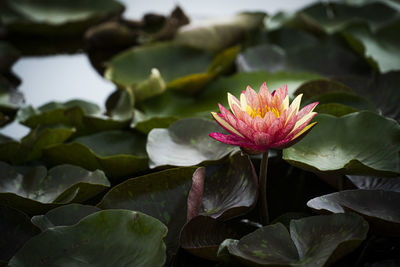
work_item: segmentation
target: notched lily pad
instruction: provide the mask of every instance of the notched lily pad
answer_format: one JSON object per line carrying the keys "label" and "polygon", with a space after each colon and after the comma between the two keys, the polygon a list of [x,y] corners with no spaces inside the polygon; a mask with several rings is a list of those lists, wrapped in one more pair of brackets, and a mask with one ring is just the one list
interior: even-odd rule
{"label": "notched lily pad", "polygon": [[357,248],[367,235],[368,229],[368,223],[359,216],[355,214],[336,214],[334,215],[309,217],[297,220],[292,220],[290,224],[290,234],[283,224],[279,223],[271,225],[265,226],[246,236],[239,240],[227,239],[221,245],[218,252],[218,257],[225,262],[238,261],[247,266],[323,266],[331,264],[352,251]]}
{"label": "notched lily pad", "polygon": [[25,245],[9,262],[9,266],[36,266],[45,265],[52,266],[56,265],[71,266],[93,265],[94,266],[114,266],[118,265],[129,266],[157,266],[161,267],[165,261],[165,246],[163,239],[167,232],[167,228],[159,221],[143,213],[125,210],[107,210],[95,213],[86,217],[76,224],[71,226],[63,226],[51,228],[45,231],[28,241]]}
{"label": "notched lily pad", "polygon": [[226,156],[237,148],[215,141],[207,135],[212,132],[221,131],[221,127],[216,123],[210,120],[198,118],[191,118],[178,121],[174,123],[167,129],[154,129],[149,133],[147,141],[146,149],[150,159],[150,168],[165,166],[191,166],[200,164],[204,162],[219,160]]}
{"label": "notched lily pad", "polygon": [[398,203],[400,203],[400,192],[377,190],[357,189],[359,190],[346,190],[315,198],[310,200],[306,205],[318,211],[328,211],[334,213],[342,213],[346,211],[350,211],[355,212],[361,215],[370,223],[373,230],[392,236],[400,236],[400,215]]}
{"label": "notched lily pad", "polygon": [[61,144],[49,147],[44,151],[46,160],[50,163],[56,165],[66,163],[80,166],[86,169],[91,170],[99,169],[104,171],[108,178],[113,179],[117,179],[129,175],[143,171],[148,169],[148,158],[145,149],[145,136],[139,133],[119,130],[107,131],[87,136],[80,137],[67,144]]}
{"label": "notched lily pad", "polygon": [[367,111],[354,113],[338,118],[329,115],[321,114],[317,115],[316,120],[318,124],[306,137],[292,147],[288,148],[283,151],[283,158],[291,164],[300,168],[316,172],[323,172],[341,174],[375,174],[387,176],[390,175],[395,175],[400,173],[400,156],[398,152],[400,148],[400,126],[395,121]]}
{"label": "notched lily pad", "polygon": [[53,227],[60,226],[66,226],[73,225],[77,223],[82,219],[87,216],[93,213],[100,211],[100,209],[96,207],[92,206],[73,203],[56,208],[53,209],[43,215],[39,215],[33,216],[31,220],[33,224],[40,228],[43,231]]}
{"label": "notched lily pad", "polygon": [[13,167],[4,162],[0,162],[0,171],[2,179],[0,185],[0,202],[30,214],[41,214],[51,209],[67,203],[76,202],[82,202],[94,196],[108,188],[110,184],[103,172],[98,170],[91,172],[76,166],[68,165],[60,165],[53,168],[48,171],[44,166],[32,167]]}
{"label": "notched lily pad", "polygon": [[257,176],[253,166],[248,156],[237,153],[226,162],[219,164],[208,165],[204,170],[198,170],[193,177],[193,186],[189,195],[188,202],[188,211],[189,219],[195,216],[200,215],[209,216],[220,220],[224,220],[244,214],[256,204],[258,195],[258,187]]}
{"label": "notched lily pad", "polygon": [[2,233],[2,237],[0,243],[0,260],[8,261],[25,243],[35,235],[39,234],[40,230],[36,227],[30,222],[30,218],[25,214],[13,208],[4,205],[0,205],[0,232]]}
{"label": "notched lily pad", "polygon": [[114,187],[106,194],[97,206],[103,209],[126,209],[140,211],[156,218],[163,222],[168,228],[168,234],[166,239],[168,257],[175,253],[178,247],[178,241],[179,233],[186,220],[186,212],[187,208],[186,201],[192,182],[192,175],[196,168],[192,167],[185,167],[183,168],[176,168],[150,174],[130,179]]}

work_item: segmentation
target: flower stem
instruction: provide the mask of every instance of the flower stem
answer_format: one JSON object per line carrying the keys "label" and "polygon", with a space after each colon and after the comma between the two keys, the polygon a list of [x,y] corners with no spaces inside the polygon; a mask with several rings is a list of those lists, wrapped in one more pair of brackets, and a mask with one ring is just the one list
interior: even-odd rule
{"label": "flower stem", "polygon": [[267,177],[268,157],[268,151],[267,151],[263,153],[260,169],[259,178],[260,197],[261,199],[260,206],[260,212],[261,222],[264,226],[265,225],[269,224],[269,217],[267,201]]}

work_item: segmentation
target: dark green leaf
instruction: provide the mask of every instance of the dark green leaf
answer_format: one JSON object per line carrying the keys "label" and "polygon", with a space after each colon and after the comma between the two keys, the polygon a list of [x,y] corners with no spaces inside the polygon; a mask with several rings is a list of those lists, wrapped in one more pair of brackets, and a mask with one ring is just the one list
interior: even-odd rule
{"label": "dark green leaf", "polygon": [[104,171],[108,178],[113,179],[119,178],[148,169],[148,158],[145,149],[145,136],[141,134],[132,132],[115,130],[111,131],[102,132],[88,136],[79,137],[69,144],[61,144],[50,147],[45,150],[45,156],[46,160],[53,164],[58,164],[67,163],[79,166],[89,170],[93,170],[100,169]]}
{"label": "dark green leaf", "polygon": [[383,190],[399,192],[400,194],[400,177],[392,178],[389,179],[386,177],[366,176],[348,175],[347,174],[347,178],[359,189],[366,189]]}
{"label": "dark green leaf", "polygon": [[77,223],[82,219],[87,216],[101,210],[98,208],[93,206],[77,204],[69,204],[51,210],[45,214],[41,215],[33,216],[31,220],[33,224],[40,228],[43,231],[56,226],[66,226],[73,225]]}
{"label": "dark green leaf", "polygon": [[310,200],[307,204],[310,207],[318,211],[323,210],[335,213],[341,213],[347,211],[355,212],[363,216],[367,220],[368,220],[374,230],[392,236],[400,236],[400,216],[398,204],[400,200],[400,193],[392,191],[359,189],[357,190],[346,190],[315,198]]}
{"label": "dark green leaf", "polygon": [[8,43],[4,41],[0,41],[0,74],[6,73],[6,72],[10,71],[12,66],[19,57],[20,56],[20,52],[11,45]]}
{"label": "dark green leaf", "polygon": [[308,135],[295,145],[283,151],[283,158],[291,164],[300,168],[317,172],[327,172],[343,174],[373,174],[392,175],[400,173],[400,157],[398,153],[400,146],[400,125],[393,120],[388,119],[374,113],[364,111],[362,112],[354,113],[338,118],[329,115],[321,114],[317,115],[316,120],[318,124]]}
{"label": "dark green leaf", "polygon": [[359,216],[355,214],[337,214],[326,216],[315,216],[291,221],[290,226],[290,234],[282,223],[265,226],[244,237],[239,240],[227,239],[221,245],[218,252],[218,257],[224,261],[237,260],[247,266],[323,266],[331,264],[340,258],[354,250],[366,237],[368,230],[368,224]]}
{"label": "dark green leaf", "polygon": [[124,8],[121,4],[116,1],[103,0],[97,1],[54,1],[40,0],[36,1],[22,0],[6,0],[3,7],[4,8],[0,13],[2,16],[2,22],[12,31],[33,34],[55,35],[66,34],[78,34],[83,33],[85,29],[111,16],[121,14]]}
{"label": "dark green leaf", "polygon": [[238,153],[222,164],[208,166],[202,171],[197,171],[193,178],[193,184],[195,187],[191,190],[188,201],[189,205],[188,214],[189,218],[199,215],[203,215],[224,220],[244,214],[256,204],[258,194],[257,190],[258,186],[257,177],[253,166],[247,155],[243,156]]}
{"label": "dark green leaf", "polygon": [[70,165],[62,165],[52,168],[48,172],[44,166],[15,168],[3,162],[0,162],[0,171],[2,179],[0,183],[0,202],[16,208],[30,214],[40,214],[45,212],[62,204],[73,202],[81,202],[91,198],[106,189],[110,184],[102,171],[89,172],[79,167]]}
{"label": "dark green leaf", "polygon": [[159,221],[145,214],[138,212],[123,210],[109,210],[98,212],[88,216],[83,219],[77,224],[70,226],[63,226],[51,228],[28,241],[25,245],[9,262],[9,266],[38,266],[42,265],[51,266],[83,266],[87,265],[98,266],[136,266],[140,267],[151,266],[162,266],[165,260],[165,246],[163,239],[167,232],[167,228]]}
{"label": "dark green leaf", "polygon": [[186,212],[187,208],[187,198],[192,182],[192,175],[196,168],[190,167],[182,168],[171,169],[142,176],[130,179],[114,187],[106,194],[101,202],[98,206],[103,209],[126,209],[140,211],[156,218],[163,222],[168,228],[168,234],[166,238],[167,252],[169,256],[175,253],[178,247],[179,232],[186,221],[187,216]]}
{"label": "dark green leaf", "polygon": [[216,161],[221,159],[229,154],[237,148],[218,142],[208,136],[212,132],[222,131],[221,127],[216,123],[209,120],[198,118],[192,119],[185,119],[175,122],[167,129],[154,129],[149,133],[147,141],[146,149],[150,159],[150,168],[162,166],[190,166],[197,165],[206,161]]}
{"label": "dark green leaf", "polygon": [[8,261],[23,245],[27,241],[34,236],[38,234],[41,231],[30,222],[30,218],[25,214],[15,209],[2,205],[0,205],[0,231],[2,235],[0,242],[0,260]]}

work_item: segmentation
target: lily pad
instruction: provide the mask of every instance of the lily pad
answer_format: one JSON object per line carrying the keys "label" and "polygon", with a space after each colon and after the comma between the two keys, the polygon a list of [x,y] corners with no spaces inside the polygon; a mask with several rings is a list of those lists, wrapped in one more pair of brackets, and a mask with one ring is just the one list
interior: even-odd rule
{"label": "lily pad", "polygon": [[192,177],[195,167],[185,167],[183,168],[176,168],[150,174],[130,179],[114,187],[106,194],[97,206],[103,209],[126,209],[140,211],[145,213],[158,219],[168,227],[168,234],[166,238],[167,254],[170,256],[175,253],[179,245],[179,233],[186,221],[186,214],[187,206],[186,201],[192,182]]}
{"label": "lily pad", "polygon": [[61,205],[73,202],[82,202],[89,199],[108,188],[110,184],[102,171],[90,172],[79,167],[70,165],[62,165],[54,167],[48,171],[44,166],[32,167],[31,168],[25,167],[15,168],[3,162],[0,162],[0,171],[2,179],[0,186],[0,202],[25,212],[30,215],[41,214],[45,212]]}
{"label": "lily pad", "polygon": [[[363,59],[348,47],[343,39],[339,36],[328,36],[316,42],[311,42],[305,39],[296,40],[294,35],[288,35],[283,29],[281,35],[276,40],[272,39],[268,43],[249,48],[239,55],[237,62],[238,68],[243,71],[262,71],[275,72],[280,71],[303,72],[307,71],[317,73],[328,76],[341,75],[346,75],[351,73],[364,75],[370,73],[370,68]],[[286,43],[288,38],[293,43],[297,43],[297,46],[288,46]],[[289,32],[296,32],[296,30],[292,30]],[[300,43],[302,41],[306,42],[304,44]]]}
{"label": "lily pad", "polygon": [[366,58],[366,59],[372,66],[377,68],[381,72],[386,72],[394,70],[400,70],[400,64],[398,60],[396,60],[400,55],[400,39],[397,35],[400,29],[400,20],[396,20],[390,24],[385,26],[374,32],[365,24],[355,24],[348,27],[342,32],[349,43],[354,49],[356,51]]}
{"label": "lily pad", "polygon": [[50,163],[56,165],[66,163],[79,166],[91,171],[99,169],[104,171],[108,178],[113,179],[117,179],[129,175],[143,171],[148,169],[148,158],[145,149],[145,136],[139,133],[117,130],[107,131],[87,136],[80,137],[67,144],[60,144],[49,147],[44,151],[46,160]]}
{"label": "lily pad", "polygon": [[77,223],[82,219],[87,216],[93,213],[100,211],[100,209],[96,207],[87,205],[75,204],[69,204],[51,210],[43,215],[39,215],[33,216],[31,220],[33,224],[40,228],[43,231],[53,227],[60,226],[68,226],[73,225]]}
{"label": "lily pad", "polygon": [[249,32],[253,31],[261,27],[266,14],[261,12],[249,13],[243,13],[227,18],[214,21],[207,21],[200,23],[197,26],[195,23],[185,26],[180,29],[175,37],[175,39],[178,43],[215,53],[233,45],[243,40]]}
{"label": "lily pad", "polygon": [[0,151],[5,153],[0,154],[0,160],[6,161],[11,163],[18,164],[34,160],[41,158],[44,149],[52,145],[61,143],[68,139],[74,132],[74,129],[61,127],[45,128],[37,127],[19,141],[14,140],[10,138],[3,136],[0,140]]}
{"label": "lily pad", "polygon": [[145,214],[138,212],[123,210],[108,210],[95,213],[86,217],[76,224],[71,226],[63,226],[51,228],[28,241],[25,245],[9,262],[9,266],[39,266],[44,264],[50,266],[62,265],[65,266],[81,266],[85,265],[100,266],[162,266],[165,260],[165,246],[163,239],[167,232],[167,228],[159,221]]}
{"label": "lily pad", "polygon": [[347,178],[359,189],[363,189],[384,190],[398,192],[400,193],[400,177],[397,177],[388,179],[387,177],[367,176],[351,175],[347,175]]}
{"label": "lily pad", "polygon": [[0,74],[5,73],[10,71],[12,66],[19,57],[20,56],[20,52],[11,45],[8,43],[4,41],[0,41]]}
{"label": "lily pad", "polygon": [[202,171],[196,171],[196,175],[193,176],[193,186],[189,195],[188,203],[188,216],[193,217],[199,215],[209,216],[221,220],[226,220],[243,214],[250,210],[256,204],[258,196],[258,184],[257,177],[253,165],[248,157],[237,153],[224,163],[216,165],[209,165]]}
{"label": "lily pad", "polygon": [[220,126],[213,121],[200,118],[193,118],[191,119],[185,119],[175,122],[167,129],[154,129],[149,133],[147,141],[146,149],[150,159],[150,168],[162,166],[191,166],[210,161],[216,161],[221,159],[237,149],[235,147],[221,143],[211,139],[208,135],[209,133],[221,130]]}
{"label": "lily pad", "polygon": [[205,216],[197,216],[187,223],[183,228],[180,234],[180,246],[187,251],[192,254],[199,257],[215,261],[218,261],[217,254],[219,246],[225,239],[230,238],[234,238],[238,235],[224,223],[213,218]]}
{"label": "lily pad", "polygon": [[224,261],[237,260],[247,266],[326,266],[331,264],[352,251],[357,248],[366,237],[368,230],[368,223],[359,216],[355,214],[335,214],[326,216],[314,216],[291,221],[290,226],[290,234],[282,223],[265,226],[246,236],[239,240],[227,239],[221,245],[218,252],[218,257]]}
{"label": "lily pad", "polygon": [[148,117],[158,116],[184,118],[198,116],[205,116],[210,118],[210,112],[218,109],[218,103],[228,107],[227,96],[228,91],[234,95],[239,96],[242,91],[249,85],[257,91],[264,82],[266,82],[271,91],[277,89],[279,86],[288,85],[289,94],[291,94],[304,82],[314,79],[322,78],[320,75],[311,73],[298,73],[280,72],[271,74],[263,71],[258,72],[242,73],[238,73],[228,77],[220,77],[208,85],[194,97],[181,95],[175,92],[168,91],[159,96],[153,98],[138,104],[138,106]]}
{"label": "lily pad", "polygon": [[400,193],[392,191],[359,189],[357,190],[346,190],[315,198],[310,200],[307,205],[315,210],[320,211],[324,210],[334,213],[342,213],[346,211],[356,212],[362,216],[370,223],[373,230],[392,236],[400,236],[400,216],[398,204],[400,200]]}
{"label": "lily pad", "polygon": [[39,125],[53,125],[60,124],[75,128],[76,130],[75,136],[78,135],[85,135],[106,130],[120,129],[128,126],[133,116],[133,99],[129,92],[125,90],[118,90],[111,95],[106,104],[108,108],[107,112],[109,116],[102,115],[99,107],[93,103],[81,100],[73,100],[65,102],[65,103],[53,102],[48,103],[36,109],[30,106],[21,109],[18,115],[18,118],[21,123],[31,128],[37,127]]}
{"label": "lily pad", "polygon": [[393,120],[385,118],[377,114],[366,111],[362,111],[337,118],[329,115],[323,114],[317,115],[316,120],[318,124],[306,137],[292,147],[288,148],[283,151],[283,158],[288,162],[293,165],[303,169],[315,172],[324,172],[340,174],[370,174],[393,175],[400,173],[400,157],[398,153],[400,146],[400,125]]}
{"label": "lily pad", "polygon": [[41,231],[30,222],[30,218],[25,214],[15,209],[2,205],[0,205],[0,229],[2,236],[0,243],[0,260],[8,261],[26,242],[34,236],[41,232]]}
{"label": "lily pad", "polygon": [[135,115],[130,126],[132,128],[136,130],[145,134],[148,134],[152,129],[157,128],[167,128],[173,123],[178,120],[178,118],[173,116],[169,117],[155,116],[147,116],[143,113],[138,110],[135,110]]}
{"label": "lily pad", "polygon": [[[140,102],[145,99],[164,92],[167,88],[172,89],[176,89],[189,90],[191,93],[197,90],[194,86],[202,87],[214,77],[216,71],[207,71],[212,64],[214,57],[210,54],[201,50],[182,45],[172,42],[164,42],[139,47],[135,47],[116,56],[108,63],[108,67],[105,73],[106,77],[121,87],[128,89],[133,90],[136,100]],[[174,64],[175,68],[171,68],[171,64]]]}
{"label": "lily pad", "polygon": [[374,29],[378,28],[396,18],[398,14],[397,11],[385,3],[377,1],[373,3],[366,3],[362,5],[350,5],[343,3],[336,3],[332,2],[328,3],[317,3],[300,11],[300,13],[305,14],[314,20],[315,20],[316,24],[323,28],[326,32],[331,33],[336,32],[346,27],[349,23],[362,22],[366,23]]}
{"label": "lily pad", "polygon": [[50,35],[73,34],[81,34],[90,26],[98,23],[112,16],[121,14],[124,8],[119,2],[111,0],[89,1],[57,1],[39,0],[35,1],[23,0],[6,0],[3,6],[4,9],[0,13],[2,16],[2,21],[9,30],[20,33]]}

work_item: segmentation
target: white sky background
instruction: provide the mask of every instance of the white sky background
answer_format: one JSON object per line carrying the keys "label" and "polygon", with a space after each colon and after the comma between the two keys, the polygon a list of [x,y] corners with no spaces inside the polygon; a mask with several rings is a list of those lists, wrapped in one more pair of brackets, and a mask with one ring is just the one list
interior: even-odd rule
{"label": "white sky background", "polygon": [[[13,70],[16,75],[21,78],[22,82],[18,89],[23,93],[27,104],[37,107],[51,101],[56,101],[63,102],[73,99],[82,99],[96,103],[103,108],[105,101],[108,96],[115,88],[113,84],[103,78],[94,70],[85,54],[78,54],[76,55],[64,55],[37,57],[27,57],[19,59],[17,63],[13,66]],[[312,3],[317,1],[309,0],[281,0],[277,1],[271,0],[182,0],[118,0],[126,6],[124,17],[130,19],[141,19],[144,14],[150,12],[168,15],[178,4],[182,8],[187,15],[194,21],[209,18],[216,18],[233,15],[243,11],[261,11],[272,14],[282,10],[290,11],[294,11]],[[15,122],[1,129],[0,133],[16,138],[20,138],[29,132],[27,128]]]}

